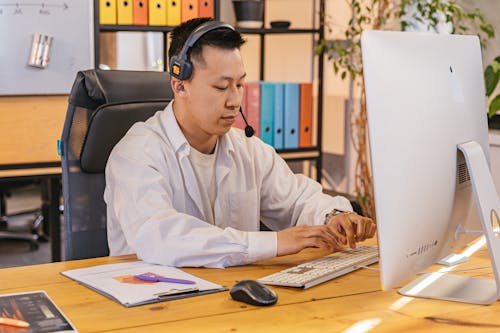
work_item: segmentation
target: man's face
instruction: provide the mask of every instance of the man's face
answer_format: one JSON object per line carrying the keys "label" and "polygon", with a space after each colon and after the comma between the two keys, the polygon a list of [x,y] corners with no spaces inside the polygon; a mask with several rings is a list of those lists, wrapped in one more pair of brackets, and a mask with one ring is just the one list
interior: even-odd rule
{"label": "man's face", "polygon": [[210,136],[215,135],[219,136],[227,133],[238,115],[242,99],[244,81],[246,74],[239,49],[234,49],[228,50],[210,46],[205,46],[202,53],[203,61],[192,60],[194,69],[192,78],[185,82],[187,109],[189,116],[184,118],[185,121],[184,126],[189,127],[191,133],[195,130]]}

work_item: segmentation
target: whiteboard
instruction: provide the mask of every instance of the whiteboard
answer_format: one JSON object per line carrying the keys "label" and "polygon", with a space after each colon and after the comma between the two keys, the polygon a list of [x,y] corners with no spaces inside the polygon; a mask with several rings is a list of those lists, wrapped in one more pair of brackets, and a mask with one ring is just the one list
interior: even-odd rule
{"label": "whiteboard", "polygon": [[[0,95],[68,94],[78,71],[87,69],[94,68],[93,19],[93,0],[51,0],[47,1],[25,0],[0,0]],[[39,33],[53,37],[52,45],[50,51],[50,60],[46,68],[33,67],[28,65],[34,33]]]}

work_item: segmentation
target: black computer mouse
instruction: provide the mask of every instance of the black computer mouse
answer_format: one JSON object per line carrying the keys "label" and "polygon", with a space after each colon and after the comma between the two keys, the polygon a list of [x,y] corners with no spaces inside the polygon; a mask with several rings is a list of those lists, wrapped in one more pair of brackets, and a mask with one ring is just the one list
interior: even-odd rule
{"label": "black computer mouse", "polygon": [[265,286],[259,282],[254,280],[242,280],[238,282],[231,288],[230,293],[231,296],[234,300],[243,302],[249,304],[253,305],[262,306],[272,305],[276,303],[278,299],[277,294],[271,289]]}

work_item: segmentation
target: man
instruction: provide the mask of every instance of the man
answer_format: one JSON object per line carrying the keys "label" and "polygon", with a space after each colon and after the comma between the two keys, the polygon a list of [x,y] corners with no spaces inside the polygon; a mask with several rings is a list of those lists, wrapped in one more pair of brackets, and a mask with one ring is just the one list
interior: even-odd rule
{"label": "man", "polygon": [[[255,137],[246,137],[243,131],[231,127],[239,113],[246,74],[240,52],[244,40],[232,27],[204,19],[192,19],[173,30],[169,50],[171,81],[174,99],[167,107],[143,123],[135,124],[113,150],[107,163],[105,199],[107,206],[108,240],[111,255],[134,253],[143,260],[164,265],[220,267],[245,264],[261,259],[296,253],[307,247],[320,247],[334,252],[374,236],[376,227],[372,220],[350,212],[352,208],[347,198],[324,195],[320,184],[303,175],[294,175],[285,162],[271,147]],[[259,231],[260,221],[273,231]]]}

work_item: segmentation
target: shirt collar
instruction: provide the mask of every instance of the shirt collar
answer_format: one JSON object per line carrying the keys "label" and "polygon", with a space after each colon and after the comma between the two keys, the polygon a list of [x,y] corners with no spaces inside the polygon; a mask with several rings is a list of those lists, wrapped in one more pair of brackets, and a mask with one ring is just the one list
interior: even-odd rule
{"label": "shirt collar", "polygon": [[161,122],[164,132],[170,143],[171,143],[176,154],[179,153],[183,153],[183,155],[188,155],[190,147],[188,142],[178,124],[173,111],[173,105],[174,101],[172,100],[163,111],[160,118]]}

